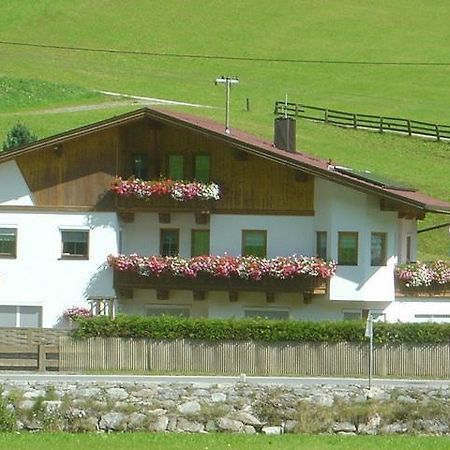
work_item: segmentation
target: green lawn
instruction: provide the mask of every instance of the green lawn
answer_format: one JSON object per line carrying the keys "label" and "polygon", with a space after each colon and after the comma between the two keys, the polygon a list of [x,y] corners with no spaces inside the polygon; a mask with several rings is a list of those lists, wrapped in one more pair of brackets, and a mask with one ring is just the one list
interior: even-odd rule
{"label": "green lawn", "polygon": [[79,449],[100,450],[148,449],[157,450],[265,450],[273,449],[288,450],[303,448],[310,450],[362,450],[410,450],[425,449],[442,450],[450,448],[450,437],[425,437],[351,436],[347,437],[339,436],[312,436],[298,435],[270,436],[256,435],[252,436],[221,434],[159,434],[141,433],[119,434],[88,434],[38,433],[36,434],[0,434],[0,448],[10,448],[16,450],[42,450],[46,449],[71,450]]}
{"label": "green lawn", "polygon": [[[450,124],[450,46],[442,44],[450,41],[450,3],[446,0],[435,0],[432,6],[425,0],[318,2],[314,0],[299,0],[282,3],[265,0],[210,0],[206,8],[204,0],[165,0],[122,2],[111,0],[89,1],[47,0],[37,3],[32,0],[1,3],[0,10],[0,41],[27,42],[76,47],[105,48],[164,53],[330,61],[425,63],[430,65],[418,65],[301,63],[185,58],[89,52],[0,44],[1,75],[16,79],[16,94],[0,97],[0,140],[11,125],[18,120],[25,122],[41,137],[114,115],[130,108],[77,113],[34,115],[26,111],[67,104],[103,101],[92,90],[104,90],[197,103],[215,107],[211,109],[186,108],[193,113],[223,121],[224,87],[214,86],[213,81],[219,75],[239,75],[240,83],[232,92],[232,125],[270,139],[272,135],[273,103],[288,94],[291,101],[362,113],[401,117]],[[302,150],[362,169],[370,169],[408,183],[434,196],[450,200],[450,144],[426,142],[418,138],[408,138],[335,128],[316,123],[298,122],[298,145]],[[421,255],[423,259],[448,257],[450,252],[448,234],[445,229],[421,236]],[[20,85],[29,83],[19,79],[53,83],[47,91],[32,101],[21,94]],[[445,217],[430,217],[421,227],[449,220]],[[245,110],[246,98],[250,98],[251,112]]]}

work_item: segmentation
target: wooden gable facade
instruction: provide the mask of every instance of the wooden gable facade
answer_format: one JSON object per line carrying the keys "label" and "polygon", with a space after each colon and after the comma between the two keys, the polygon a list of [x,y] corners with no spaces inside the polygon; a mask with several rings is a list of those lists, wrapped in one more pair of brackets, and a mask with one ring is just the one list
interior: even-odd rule
{"label": "wooden gable facade", "polygon": [[151,118],[143,114],[137,118],[116,124],[112,121],[110,126],[75,135],[70,135],[35,151],[20,153],[16,156],[16,161],[31,191],[36,207],[48,208],[132,211],[150,211],[194,209],[199,207],[188,202],[181,203],[169,198],[156,198],[149,201],[117,198],[108,190],[115,176],[126,178],[141,175],[135,172],[135,158],[140,158],[141,163],[140,172],[144,174],[146,179],[156,179],[169,176],[169,157],[177,154],[182,162],[182,179],[194,180],[194,158],[198,155],[206,155],[209,159],[209,179],[219,185],[222,193],[221,198],[206,207],[216,213],[312,215],[314,211],[314,177],[282,164],[248,153],[213,135]]}

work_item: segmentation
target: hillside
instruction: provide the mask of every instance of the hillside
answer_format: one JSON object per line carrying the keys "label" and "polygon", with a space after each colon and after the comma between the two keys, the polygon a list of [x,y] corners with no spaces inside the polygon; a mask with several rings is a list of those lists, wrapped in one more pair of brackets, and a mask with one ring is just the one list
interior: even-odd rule
{"label": "hillside", "polygon": [[[93,91],[102,90],[191,102],[215,107],[188,109],[193,113],[223,120],[224,87],[214,86],[213,80],[222,74],[239,75],[240,83],[232,92],[232,125],[268,138],[272,135],[273,103],[287,94],[292,101],[363,113],[405,117],[427,121],[450,124],[448,101],[450,97],[450,47],[442,44],[450,41],[448,22],[450,7],[447,1],[436,0],[431,8],[429,2],[422,0],[324,2],[299,0],[280,3],[266,0],[230,1],[210,0],[206,9],[204,0],[185,2],[180,0],[119,2],[112,0],[87,1],[47,0],[38,4],[30,0],[16,3],[5,2],[0,7],[0,76],[16,80],[16,94],[0,96],[0,128],[1,140],[10,126],[18,120],[24,121],[41,137],[113,115],[133,107],[127,106],[90,111],[39,114],[40,110],[63,105],[98,103],[107,101]],[[450,200],[450,145],[358,131],[343,130],[313,123],[298,122],[298,144],[301,149],[358,168],[371,169],[415,186],[435,196]],[[450,242],[447,230],[422,235],[422,258],[448,257]],[[51,95],[44,94],[33,101],[21,95],[21,79],[66,86],[72,89],[50,89]],[[140,54],[84,51],[79,48],[112,49],[146,53]],[[79,50],[18,45],[11,42],[73,47]],[[428,218],[422,226],[449,221],[447,217]],[[244,109],[248,97],[251,108],[249,112]],[[228,57],[253,59],[223,59]]]}

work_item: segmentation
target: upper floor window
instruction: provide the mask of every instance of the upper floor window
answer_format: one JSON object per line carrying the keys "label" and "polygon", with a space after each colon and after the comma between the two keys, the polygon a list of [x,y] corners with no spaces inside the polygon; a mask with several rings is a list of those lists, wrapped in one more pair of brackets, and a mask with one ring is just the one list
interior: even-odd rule
{"label": "upper floor window", "polygon": [[386,255],[387,233],[373,232],[371,234],[371,266],[382,266],[386,265]]}
{"label": "upper floor window", "polygon": [[0,228],[0,258],[15,258],[17,254],[17,228]]}
{"label": "upper floor window", "polygon": [[317,231],[316,234],[316,256],[322,259],[326,260],[327,258],[327,232],[323,231]]}
{"label": "upper floor window", "polygon": [[242,256],[249,256],[266,257],[267,251],[267,230],[242,230]]}
{"label": "upper floor window", "polygon": [[358,232],[338,232],[338,264],[351,266],[358,265]]}
{"label": "upper floor window", "polygon": [[132,172],[135,177],[144,180],[148,180],[148,154],[142,153],[132,153]]}
{"label": "upper floor window", "polygon": [[195,154],[194,157],[194,180],[206,183],[210,181],[210,156],[207,154]]}
{"label": "upper floor window", "polygon": [[62,248],[62,258],[65,259],[73,258],[82,259],[88,259],[89,255],[89,230],[61,230]]}
{"label": "upper floor window", "polygon": [[160,229],[160,252],[161,256],[177,256],[179,253],[179,229]]}
{"label": "upper floor window", "polygon": [[191,257],[209,255],[210,239],[210,230],[192,230],[191,241]]}
{"label": "upper floor window", "polygon": [[180,154],[168,154],[168,169],[167,174],[170,179],[175,180],[184,180],[184,156]]}

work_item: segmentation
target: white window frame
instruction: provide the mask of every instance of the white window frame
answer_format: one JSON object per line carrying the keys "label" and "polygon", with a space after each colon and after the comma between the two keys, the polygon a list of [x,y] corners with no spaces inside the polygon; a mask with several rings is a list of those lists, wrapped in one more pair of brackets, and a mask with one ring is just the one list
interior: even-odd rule
{"label": "white window frame", "polygon": [[[15,324],[12,328],[31,328],[29,327],[21,327],[21,308],[26,307],[38,308],[38,323],[37,327],[30,327],[33,328],[42,328],[43,318],[43,309],[42,305],[35,305],[37,304],[31,305],[27,304],[19,305],[7,304],[3,304],[1,305],[0,306],[0,315],[1,313],[1,307],[4,307],[2,306],[8,307],[15,308]],[[0,327],[1,328],[9,328],[7,327]]]}

